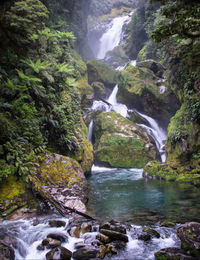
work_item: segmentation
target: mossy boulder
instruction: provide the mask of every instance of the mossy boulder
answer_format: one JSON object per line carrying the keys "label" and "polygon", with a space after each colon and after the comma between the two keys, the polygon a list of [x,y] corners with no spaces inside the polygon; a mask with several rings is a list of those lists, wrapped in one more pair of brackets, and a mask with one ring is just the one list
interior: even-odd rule
{"label": "mossy boulder", "polygon": [[193,260],[197,259],[187,254],[188,253],[182,250],[183,249],[170,247],[168,248],[166,248],[162,249],[155,253],[155,259],[158,260],[183,260],[181,259],[188,260]]}
{"label": "mossy boulder", "polygon": [[143,61],[137,62],[137,66],[142,68],[146,68],[149,69],[154,72],[155,75],[159,77],[162,77],[165,71],[165,69],[163,65],[156,61],[151,59],[147,59],[149,60],[145,60]]}
{"label": "mossy boulder", "polygon": [[158,158],[158,153],[154,142],[150,136],[142,129],[138,126],[127,119],[118,114],[114,112],[107,113],[102,113],[97,116],[94,122],[95,151],[95,161],[99,164],[105,165],[113,167],[120,167],[131,168],[129,167],[142,168],[149,161],[153,158]]}
{"label": "mossy boulder", "polygon": [[115,70],[111,67],[99,61],[95,60],[90,60],[87,62],[88,76],[88,80],[89,84],[92,84],[93,82],[97,82],[97,81],[102,83],[107,87],[112,88],[116,85],[117,81],[117,74]]}
{"label": "mossy boulder", "polygon": [[[11,215],[12,213],[18,209],[23,208],[32,209],[37,207],[37,202],[35,202],[31,192],[26,187],[24,180],[14,175],[11,175],[4,179],[0,182],[0,188],[1,192],[0,193],[0,217],[7,217]],[[29,213],[27,209],[26,213]]]}
{"label": "mossy boulder", "polygon": [[200,258],[200,235],[199,237],[200,231],[200,223],[194,222],[189,222],[191,223],[186,223],[180,226],[177,230],[177,234],[179,238],[181,241],[181,247],[187,252],[194,256],[198,259]]}
{"label": "mossy boulder", "polygon": [[175,105],[170,103],[171,98],[170,93],[167,89],[163,92],[160,91],[160,86],[159,79],[150,68],[144,67],[133,66],[129,63],[122,72],[121,71],[118,77],[118,84],[119,88],[118,95],[118,100],[122,103],[126,104],[130,108],[134,108],[141,112],[142,112],[158,120],[165,125],[167,125],[171,116],[175,113],[176,109]]}
{"label": "mossy boulder", "polygon": [[200,174],[195,172],[197,171],[195,169],[192,173],[190,166],[186,164],[181,167],[175,168],[169,166],[171,165],[160,163],[162,162],[156,161],[152,161],[147,164],[144,169],[143,176],[149,178],[157,177],[157,178],[169,181],[174,181],[182,183],[190,183],[194,185],[199,187],[200,185]]}
{"label": "mossy boulder", "polygon": [[44,159],[37,174],[33,178],[33,190],[54,206],[56,206],[55,202],[57,202],[57,205],[62,204],[64,206],[74,208],[80,211],[85,211],[86,208],[83,202],[86,197],[86,187],[87,183],[81,167],[78,162],[71,158],[67,157],[57,154],[47,154]]}

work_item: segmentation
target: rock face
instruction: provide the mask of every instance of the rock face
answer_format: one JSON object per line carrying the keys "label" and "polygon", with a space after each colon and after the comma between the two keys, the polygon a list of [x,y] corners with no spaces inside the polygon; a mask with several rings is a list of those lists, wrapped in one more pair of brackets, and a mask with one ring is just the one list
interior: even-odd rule
{"label": "rock face", "polygon": [[177,231],[177,234],[181,241],[181,248],[188,252],[192,255],[196,256],[196,257],[200,258],[200,223],[195,222],[191,222],[180,226]]}
{"label": "rock face", "polygon": [[131,167],[140,168],[144,167],[147,162],[153,159],[155,159],[159,156],[153,140],[145,131],[138,126],[127,119],[118,114],[114,112],[107,113],[102,113],[97,116],[94,123],[95,147],[95,159],[98,164],[106,165],[113,167]]}
{"label": "rock face", "polygon": [[144,61],[140,63],[140,66],[136,66],[134,67],[129,63],[124,70],[120,73],[118,87],[119,85],[119,90],[118,95],[119,101],[125,104],[130,108],[135,108],[139,111],[144,113],[156,119],[164,125],[167,125],[170,117],[174,114],[177,108],[175,99],[167,89],[161,79],[157,76],[163,73],[163,66],[153,61],[151,65]]}
{"label": "rock face", "polygon": [[117,82],[116,73],[116,71],[112,68],[107,65],[104,64],[99,61],[95,60],[91,60],[87,62],[88,74],[88,80],[89,84],[93,84],[92,83],[97,81],[102,83],[107,87],[111,88],[115,86]]}
{"label": "rock face", "polygon": [[86,208],[83,202],[85,198],[86,194],[85,192],[86,188],[86,180],[82,170],[79,164],[74,160],[68,157],[62,156],[58,154],[51,154],[46,156],[41,166],[37,176],[33,177],[33,185],[34,185],[33,189],[39,193],[39,194],[50,202],[52,198],[53,199],[64,206],[70,207],[80,211],[85,212]]}

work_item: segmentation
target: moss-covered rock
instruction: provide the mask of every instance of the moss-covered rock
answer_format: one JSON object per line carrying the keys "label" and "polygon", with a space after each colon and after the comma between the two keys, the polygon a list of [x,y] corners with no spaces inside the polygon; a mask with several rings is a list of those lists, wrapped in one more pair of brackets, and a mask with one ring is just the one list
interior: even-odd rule
{"label": "moss-covered rock", "polygon": [[196,172],[197,169],[194,170],[194,172],[192,172],[190,166],[188,165],[184,165],[180,167],[176,168],[170,167],[170,165],[161,163],[162,162],[156,161],[152,161],[145,166],[144,171],[143,173],[144,177],[150,178],[155,177],[160,178],[164,180],[171,181],[175,181],[185,183],[190,183],[195,185],[196,186],[200,186],[200,174]]}
{"label": "moss-covered rock", "polygon": [[26,187],[24,180],[14,175],[11,175],[7,178],[2,180],[0,184],[0,191],[1,189],[0,196],[0,216],[6,217],[13,213],[16,210],[20,208],[33,208],[37,207],[37,203],[35,202],[31,193]]}
{"label": "moss-covered rock", "polygon": [[112,68],[107,65],[104,64],[99,61],[95,60],[90,60],[87,62],[88,74],[88,78],[89,84],[93,84],[91,83],[98,81],[103,83],[106,87],[110,87],[111,88],[115,86],[117,82],[116,71]]}
{"label": "moss-covered rock", "polygon": [[85,211],[86,208],[83,202],[86,196],[86,180],[81,167],[78,162],[71,158],[67,157],[57,154],[49,154],[51,155],[46,155],[37,174],[33,178],[33,190],[54,206],[59,208],[59,203],[67,207],[74,208],[80,211]]}
{"label": "moss-covered rock", "polygon": [[97,116],[94,122],[95,148],[95,160],[100,164],[108,165],[114,167],[130,167],[141,168],[152,158],[157,158],[158,154],[154,142],[150,136],[142,129],[138,126],[127,119],[118,114],[114,112],[110,112],[108,113],[102,113]]}
{"label": "moss-covered rock", "polygon": [[129,63],[125,68],[120,74],[118,78],[118,82],[119,88],[118,97],[119,101],[126,104],[130,108],[135,108],[140,111],[158,120],[165,125],[169,122],[171,115],[175,113],[176,108],[177,107],[170,103],[170,95],[169,91],[160,92],[159,78],[155,75],[153,71],[148,68],[144,67],[140,67],[136,66],[134,67]]}

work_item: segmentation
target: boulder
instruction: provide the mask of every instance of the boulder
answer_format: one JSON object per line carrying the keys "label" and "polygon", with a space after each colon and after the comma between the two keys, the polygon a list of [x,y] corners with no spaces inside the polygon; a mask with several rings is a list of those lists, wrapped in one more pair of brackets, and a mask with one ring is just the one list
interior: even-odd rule
{"label": "boulder", "polygon": [[169,260],[193,260],[197,259],[189,255],[185,252],[182,249],[169,247],[170,248],[166,248],[162,249],[155,253],[155,256],[156,260],[166,260],[164,259]]}
{"label": "boulder", "polygon": [[139,240],[147,241],[151,240],[151,236],[152,235],[143,233],[144,234],[140,234],[138,237]]}
{"label": "boulder", "polygon": [[113,231],[111,230],[101,229],[100,232],[102,234],[109,237],[111,240],[111,241],[115,241],[117,240],[121,241],[128,242],[128,236],[119,232]]}
{"label": "boulder", "polygon": [[48,249],[53,248],[55,248],[61,245],[61,241],[59,240],[54,239],[50,238],[47,238],[42,241],[42,246],[44,246]]}
{"label": "boulder", "polygon": [[90,247],[83,247],[85,248],[81,248],[77,250],[74,252],[73,253],[73,258],[77,260],[87,260],[92,258],[96,258],[99,251],[97,249]]}
{"label": "boulder", "polygon": [[160,238],[160,234],[155,230],[149,227],[145,227],[143,230],[143,232],[145,232],[150,235],[157,238]]}
{"label": "boulder", "polygon": [[82,234],[84,234],[90,232],[91,232],[92,228],[92,225],[90,223],[84,222],[86,223],[82,223],[81,226],[81,230]]}
{"label": "boulder", "polygon": [[[178,107],[176,99],[170,90],[168,90],[167,85],[160,79],[155,75],[153,71],[145,67],[132,66],[131,64],[128,64],[123,71],[120,72],[118,78],[118,85],[119,89],[118,94],[118,100],[132,110],[134,108],[141,112],[154,118],[160,122],[163,126],[167,126],[169,122],[170,117],[175,113]],[[161,85],[164,87],[165,91],[160,90]]]}
{"label": "boulder", "polygon": [[80,238],[80,226],[74,226],[70,227],[70,229],[68,231],[69,235],[73,237]]}
{"label": "boulder", "polygon": [[65,227],[66,223],[65,221],[59,220],[50,220],[49,223],[50,226],[53,227]]}
{"label": "boulder", "polygon": [[147,68],[154,72],[155,75],[159,77],[162,77],[164,72],[166,69],[163,65],[156,61],[151,59],[147,60],[145,60],[143,61],[137,62],[137,66],[140,67]]}
{"label": "boulder", "polygon": [[100,233],[95,237],[98,239],[98,240],[104,244],[106,244],[110,242],[111,240],[109,237]]}
{"label": "boulder", "polygon": [[57,201],[57,205],[61,204],[83,212],[87,210],[83,202],[86,197],[86,192],[87,182],[82,169],[78,162],[71,158],[57,154],[46,154],[44,159],[37,174],[33,178],[33,190],[38,193],[46,200],[54,205]]}
{"label": "boulder", "polygon": [[88,80],[89,84],[92,84],[93,82],[97,82],[97,81],[102,83],[107,87],[112,88],[116,85],[117,81],[117,77],[116,76],[117,74],[115,70],[111,67],[99,61],[95,60],[90,60],[87,62],[88,74]]}
{"label": "boulder", "polygon": [[0,259],[5,260],[14,260],[15,258],[15,254],[14,249],[7,244],[2,241],[0,241]]}
{"label": "boulder", "polygon": [[58,260],[56,259],[63,260],[70,260],[72,256],[72,252],[69,250],[63,247],[59,246],[60,247],[55,248],[46,254],[46,259],[49,260]]}
{"label": "boulder", "polygon": [[110,223],[112,222],[106,222],[100,225],[100,229],[106,229],[111,230],[125,234],[126,234],[126,228],[121,224],[116,222]]}
{"label": "boulder", "polygon": [[101,113],[95,118],[94,123],[94,132],[93,130],[95,141],[95,160],[98,165],[109,166],[113,167],[136,168],[143,168],[149,160],[150,161],[160,157],[159,155],[153,139],[141,128],[129,120],[114,112],[109,112],[107,113]]}
{"label": "boulder", "polygon": [[47,235],[47,239],[48,238],[56,240],[59,240],[61,242],[67,242],[68,240],[68,238],[65,234],[56,232],[57,233],[51,233]]}
{"label": "boulder", "polygon": [[181,241],[181,248],[193,255],[200,258],[200,223],[194,222],[190,222],[182,225],[177,229],[177,234]]}

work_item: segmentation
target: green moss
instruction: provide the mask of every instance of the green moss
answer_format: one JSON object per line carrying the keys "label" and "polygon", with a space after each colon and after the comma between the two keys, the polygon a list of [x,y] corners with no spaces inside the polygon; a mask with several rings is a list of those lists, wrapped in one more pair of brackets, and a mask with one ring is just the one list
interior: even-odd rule
{"label": "green moss", "polygon": [[144,171],[144,175],[151,176],[156,176],[165,180],[170,181],[174,181],[182,183],[190,183],[195,185],[196,186],[200,186],[200,169],[198,170],[198,174],[195,170],[192,174],[191,170],[190,165],[182,165],[175,169],[166,164],[163,164],[157,161],[152,161],[145,166]]}
{"label": "green moss", "polygon": [[0,201],[3,201],[5,199],[11,200],[20,195],[24,193],[25,193],[26,189],[25,188],[25,184],[22,179],[17,179],[17,177],[13,175],[11,176],[10,176],[1,183],[0,184],[0,191],[1,189],[0,196]]}
{"label": "green moss", "polygon": [[151,158],[155,158],[156,151],[154,149],[156,148],[149,142],[151,142],[146,133],[140,128],[127,119],[118,114],[114,112],[110,112],[108,113],[102,113],[97,116],[94,123],[95,145],[95,156],[97,160],[108,164],[114,167],[133,167],[142,168]]}
{"label": "green moss", "polygon": [[138,54],[137,59],[137,61],[142,61],[146,59],[146,44],[140,51]]}
{"label": "green moss", "polygon": [[101,82],[106,85],[104,86],[112,87],[117,83],[116,72],[113,68],[108,66],[109,65],[104,64],[99,61],[95,60],[90,60],[87,62],[88,74],[88,78],[89,84],[93,84],[92,83],[97,81]]}
{"label": "green moss", "polygon": [[80,178],[77,174],[77,170],[81,170],[79,165],[76,161],[66,157],[61,157],[60,160],[54,159],[50,161],[46,162],[42,164],[40,169],[41,173],[40,175],[42,179],[43,184],[48,183],[50,182],[52,185],[57,185],[62,184],[66,186],[67,187],[71,187],[72,185],[73,184],[77,182],[80,186],[81,185],[83,184],[81,179]]}
{"label": "green moss", "polygon": [[176,224],[170,221],[167,220],[163,222],[162,221],[161,226],[166,227],[174,227]]}

